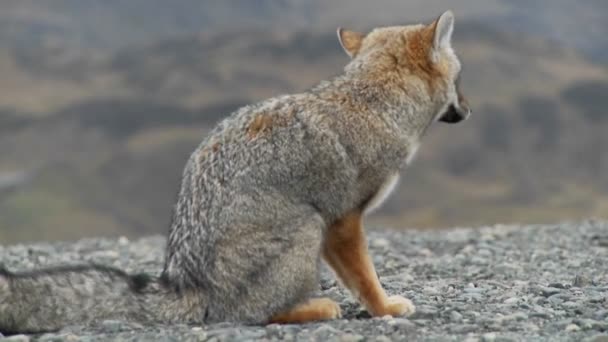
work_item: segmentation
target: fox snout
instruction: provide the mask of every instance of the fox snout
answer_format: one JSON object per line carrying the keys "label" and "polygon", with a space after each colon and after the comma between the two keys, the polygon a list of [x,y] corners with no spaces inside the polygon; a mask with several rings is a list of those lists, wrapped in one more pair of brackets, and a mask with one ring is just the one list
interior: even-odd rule
{"label": "fox snout", "polygon": [[467,102],[465,101],[458,104],[451,104],[445,113],[441,115],[439,121],[447,123],[457,123],[461,121],[466,120],[472,112]]}
{"label": "fox snout", "polygon": [[456,88],[457,92],[457,101],[449,105],[445,113],[440,116],[439,121],[452,124],[453,123],[457,123],[461,121],[465,120],[469,117],[472,112],[468,102],[461,92],[457,84]]}

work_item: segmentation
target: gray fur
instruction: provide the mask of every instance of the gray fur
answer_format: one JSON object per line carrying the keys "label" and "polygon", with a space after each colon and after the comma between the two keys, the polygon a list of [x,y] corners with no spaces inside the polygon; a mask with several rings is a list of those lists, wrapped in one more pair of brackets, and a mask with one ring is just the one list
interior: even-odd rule
{"label": "gray fur", "polygon": [[[383,60],[374,53],[368,53],[354,59],[341,75],[301,94],[279,96],[240,109],[218,125],[193,153],[186,164],[167,242],[164,270],[159,278],[128,275],[121,271],[99,266],[65,268],[21,274],[0,271],[0,332],[36,332],[54,330],[70,324],[94,324],[104,319],[121,319],[143,323],[205,323],[221,321],[264,323],[272,316],[289,309],[310,297],[317,287],[319,256],[324,233],[330,224],[355,208],[364,208],[385,181],[404,167],[428,127],[455,97],[452,84],[433,94],[416,75],[407,75],[397,84],[374,79]],[[452,82],[459,70],[453,70],[441,84]]]}

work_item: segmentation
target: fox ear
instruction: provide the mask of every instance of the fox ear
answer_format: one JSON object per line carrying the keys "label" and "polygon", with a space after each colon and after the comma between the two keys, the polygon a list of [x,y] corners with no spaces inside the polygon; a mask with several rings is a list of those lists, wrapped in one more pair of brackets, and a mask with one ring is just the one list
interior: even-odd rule
{"label": "fox ear", "polygon": [[345,52],[352,58],[358,53],[361,47],[364,36],[362,33],[357,32],[344,29],[340,27],[337,30],[338,39],[341,45]]}
{"label": "fox ear", "polygon": [[435,52],[451,47],[451,43],[452,35],[454,27],[454,16],[452,11],[448,10],[441,15],[432,25],[434,27],[433,44],[433,48]]}

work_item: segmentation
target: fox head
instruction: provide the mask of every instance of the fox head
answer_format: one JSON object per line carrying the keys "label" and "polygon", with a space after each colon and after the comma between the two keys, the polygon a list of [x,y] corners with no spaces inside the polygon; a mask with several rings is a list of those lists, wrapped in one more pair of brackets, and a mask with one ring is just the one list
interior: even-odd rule
{"label": "fox head", "polygon": [[427,92],[435,110],[433,119],[449,123],[456,123],[466,119],[470,115],[471,110],[459,87],[461,64],[452,46],[452,35],[454,27],[454,17],[452,11],[447,11],[429,25],[411,25],[376,28],[368,34],[364,34],[344,29],[338,28],[337,32],[340,43],[345,51],[352,59],[346,69],[364,70],[367,74],[381,82],[397,86],[407,92],[420,89]]}

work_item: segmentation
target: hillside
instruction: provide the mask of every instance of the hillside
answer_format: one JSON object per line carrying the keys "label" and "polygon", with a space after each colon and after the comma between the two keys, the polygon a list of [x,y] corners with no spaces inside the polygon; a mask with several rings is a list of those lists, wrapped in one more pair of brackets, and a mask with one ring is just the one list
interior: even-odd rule
{"label": "hillside", "polygon": [[218,32],[248,30],[253,28],[284,32],[306,31],[319,33],[333,30],[338,26],[352,26],[361,29],[374,26],[379,23],[392,24],[424,20],[434,17],[449,7],[454,10],[460,19],[473,20],[492,26],[502,31],[510,31],[539,36],[579,50],[587,57],[608,64],[608,43],[604,38],[608,16],[607,2],[600,0],[571,1],[567,0],[429,0],[377,0],[372,2],[363,0],[335,0],[330,2],[319,0],[230,0],[222,1],[196,0],[132,0],[128,1],[66,0],[43,1],[31,0],[4,0],[0,5],[0,41],[3,47],[12,46],[28,49],[35,46],[106,50],[151,43],[170,38],[201,32]]}
{"label": "hillside", "polygon": [[[209,128],[238,106],[277,94],[301,91],[340,71],[347,59],[338,46],[333,30],[322,34],[250,30],[246,32],[202,33],[121,49],[115,53],[62,49],[44,55],[17,49],[0,60],[10,78],[1,81],[10,92],[0,93],[0,175],[9,180],[0,184],[0,240],[63,239],[94,235],[138,234],[165,231],[184,161]],[[456,46],[465,66],[463,85],[475,111],[471,120],[459,126],[435,126],[412,168],[407,171],[398,191],[373,221],[392,222],[401,227],[435,227],[496,222],[534,222],[603,215],[608,211],[607,178],[608,156],[600,150],[607,144],[605,112],[608,70],[570,49],[537,37],[523,38],[519,35],[504,33],[484,24],[460,22],[456,34]]]}

